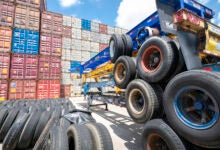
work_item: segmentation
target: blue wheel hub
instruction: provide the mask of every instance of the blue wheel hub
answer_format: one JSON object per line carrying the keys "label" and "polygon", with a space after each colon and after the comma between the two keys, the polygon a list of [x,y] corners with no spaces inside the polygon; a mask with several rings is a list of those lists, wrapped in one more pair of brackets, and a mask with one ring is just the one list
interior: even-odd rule
{"label": "blue wheel hub", "polygon": [[192,128],[197,129],[205,129],[209,128],[215,124],[218,119],[219,115],[219,110],[218,105],[215,99],[206,91],[205,90],[198,87],[187,87],[182,89],[176,94],[174,102],[174,107],[176,114],[181,121],[186,125]]}

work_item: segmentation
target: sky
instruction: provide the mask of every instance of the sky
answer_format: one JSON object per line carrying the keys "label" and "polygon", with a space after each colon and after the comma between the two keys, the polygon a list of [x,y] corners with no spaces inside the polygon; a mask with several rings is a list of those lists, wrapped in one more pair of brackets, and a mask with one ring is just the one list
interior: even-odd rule
{"label": "sky", "polygon": [[[156,11],[155,0],[47,0],[47,9],[50,11],[55,12],[69,16],[73,16],[78,18],[92,20],[105,24],[112,26],[116,26],[127,29],[129,30],[155,11]],[[215,18],[211,21],[220,26],[220,0],[196,0],[199,2],[211,8],[215,11]]]}

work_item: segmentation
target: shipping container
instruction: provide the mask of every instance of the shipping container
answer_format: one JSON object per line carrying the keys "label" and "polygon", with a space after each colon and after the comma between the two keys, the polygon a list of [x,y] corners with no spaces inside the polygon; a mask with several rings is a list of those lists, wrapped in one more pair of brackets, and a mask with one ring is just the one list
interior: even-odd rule
{"label": "shipping container", "polygon": [[61,98],[69,98],[71,94],[70,95],[71,90],[70,92],[71,88],[71,85],[61,85]]}
{"label": "shipping container", "polygon": [[40,45],[40,54],[43,55],[57,56],[61,56],[62,52],[61,53],[62,45],[62,37],[57,35],[53,35],[49,33],[43,33],[41,34]]}
{"label": "shipping container", "polygon": [[40,4],[41,0],[16,0],[16,3],[23,5],[28,6],[39,8],[40,8]]}
{"label": "shipping container", "polygon": [[88,41],[82,40],[82,45],[81,49],[85,51],[89,51],[90,49],[90,42]]}
{"label": "shipping container", "polygon": [[114,32],[114,33],[118,34],[122,34],[122,29],[118,27],[115,27]]}
{"label": "shipping container", "polygon": [[91,32],[91,40],[92,42],[96,42],[99,43],[100,41],[100,34],[95,32]]}
{"label": "shipping container", "polygon": [[63,16],[63,26],[73,27],[72,26],[72,20],[71,16]]}
{"label": "shipping container", "polygon": [[82,31],[81,33],[81,29],[73,28],[72,29],[72,38],[75,39],[81,39],[82,38],[81,35]]}
{"label": "shipping container", "polygon": [[99,32],[104,34],[108,34],[107,29],[107,25],[101,24],[99,24]]}
{"label": "shipping container", "polygon": [[63,26],[62,36],[67,38],[71,38],[72,36],[72,27],[67,26]]}
{"label": "shipping container", "polygon": [[100,43],[99,46],[99,50],[100,52],[109,46],[107,45],[109,44]]}
{"label": "shipping container", "polygon": [[79,66],[81,66],[81,62],[79,61],[71,61],[71,68],[81,67]]}
{"label": "shipping container", "polygon": [[115,33],[115,28],[111,26],[107,26],[107,32],[110,36],[111,35]]}
{"label": "shipping container", "polygon": [[91,58],[97,55],[99,53],[95,52],[90,52],[90,58]]}
{"label": "shipping container", "polygon": [[62,35],[63,23],[63,19],[62,15],[51,12],[44,11],[42,14],[41,21],[41,32],[46,33],[50,33],[60,35]]}
{"label": "shipping container", "polygon": [[70,38],[64,38],[66,37],[62,38],[62,49],[71,49],[71,45],[72,39]]}
{"label": "shipping container", "polygon": [[0,101],[5,100],[9,99],[8,98],[8,81],[6,80],[0,80]]}
{"label": "shipping container", "polygon": [[99,32],[99,23],[94,21],[91,21],[91,31],[95,32]]}
{"label": "shipping container", "polygon": [[70,72],[71,64],[70,66],[70,61],[62,61],[61,64],[62,69],[62,73],[69,73]]}
{"label": "shipping container", "polygon": [[36,8],[32,8],[27,6],[19,5],[17,5],[15,11],[15,17],[14,26],[18,28],[26,29],[30,30],[39,31],[40,19],[40,10]]}
{"label": "shipping container", "polygon": [[86,51],[82,51],[82,55],[81,60],[84,61],[88,61],[90,58],[90,52]]}
{"label": "shipping container", "polygon": [[11,65],[10,74],[10,78],[13,79],[36,79],[38,75],[38,57],[37,55],[33,55],[17,54],[12,54]]}
{"label": "shipping container", "polygon": [[90,20],[82,19],[82,29],[85,30],[91,31],[91,21]]}
{"label": "shipping container", "polygon": [[74,28],[81,29],[82,20],[78,18],[72,17],[72,27]]}
{"label": "shipping container", "polygon": [[14,7],[13,3],[5,1],[0,1],[0,25],[4,26],[8,26],[12,27],[13,26],[14,16],[15,7]]}
{"label": "shipping container", "polygon": [[14,28],[13,32],[12,41],[12,52],[16,53],[29,54],[38,54],[39,52],[39,32],[37,32],[35,31],[22,29]]}
{"label": "shipping container", "polygon": [[62,49],[62,55],[61,59],[64,60],[70,61],[71,59],[71,50],[69,49]]}
{"label": "shipping container", "polygon": [[82,40],[85,40],[90,41],[90,37],[91,39],[90,35],[90,31],[82,30]]}
{"label": "shipping container", "polygon": [[71,60],[76,61],[81,61],[81,55],[82,55],[81,51],[77,50],[71,50]]}
{"label": "shipping container", "polygon": [[80,86],[71,86],[71,97],[78,96],[80,96],[82,91],[82,87]]}
{"label": "shipping container", "polygon": [[69,73],[64,73],[63,71],[62,76],[61,84],[69,84],[73,85],[74,84],[74,80],[71,79],[71,74]]}
{"label": "shipping container", "polygon": [[9,78],[9,74],[10,62],[10,54],[8,53],[4,53],[0,52],[0,61],[1,59],[0,64],[0,79],[8,79]]}
{"label": "shipping container", "polygon": [[39,62],[39,73],[38,78],[41,79],[60,79],[61,75],[61,59],[57,57],[46,56],[42,55],[41,57],[40,55]]}
{"label": "shipping container", "polygon": [[81,47],[82,45],[81,40],[73,39],[72,38],[71,48],[72,50],[81,51]]}
{"label": "shipping container", "polygon": [[10,52],[11,50],[12,33],[12,29],[9,27],[0,27],[0,52]]}
{"label": "shipping container", "polygon": [[109,40],[106,34],[100,34],[100,43],[105,43],[105,44],[109,42]]}
{"label": "shipping container", "polygon": [[99,43],[93,42],[91,42],[90,47],[90,51],[93,52],[99,52]]}
{"label": "shipping container", "polygon": [[37,86],[37,99],[42,99],[55,98],[59,98],[60,96],[60,81],[58,80],[39,80]]}

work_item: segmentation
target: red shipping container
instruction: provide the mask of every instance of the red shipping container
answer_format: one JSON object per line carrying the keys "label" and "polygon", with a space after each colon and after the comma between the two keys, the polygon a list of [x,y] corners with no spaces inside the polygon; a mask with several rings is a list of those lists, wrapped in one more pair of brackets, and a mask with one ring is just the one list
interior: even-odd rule
{"label": "red shipping container", "polygon": [[36,81],[34,80],[13,80],[10,82],[9,89],[9,99],[11,100],[28,99],[36,99]]}
{"label": "red shipping container", "polygon": [[71,38],[72,36],[72,27],[67,26],[63,26],[63,29],[62,36],[67,38]]}
{"label": "red shipping container", "polygon": [[60,79],[61,77],[61,59],[57,57],[45,56],[40,56],[39,61],[39,79]]}
{"label": "red shipping container", "polygon": [[42,99],[55,98],[59,98],[60,96],[60,80],[40,80],[38,81],[37,92],[37,99]]}
{"label": "red shipping container", "polygon": [[99,32],[105,34],[109,33],[107,31],[107,25],[99,24]]}
{"label": "red shipping container", "polygon": [[16,3],[22,4],[22,5],[34,7],[39,8],[40,6],[40,4],[41,0],[16,0]]}
{"label": "red shipping container", "polygon": [[100,43],[99,46],[99,52],[100,52],[109,46],[107,45],[109,44],[106,44]]}
{"label": "red shipping container", "polygon": [[41,35],[40,44],[40,54],[42,55],[57,56],[61,56],[62,52],[61,50],[62,48],[62,37],[60,36],[58,36],[46,33],[42,33]]}
{"label": "red shipping container", "polygon": [[13,79],[36,79],[38,76],[38,56],[36,55],[17,54],[12,54],[11,66],[10,73],[10,78]]}
{"label": "red shipping container", "polygon": [[0,51],[3,52],[10,52],[11,48],[12,36],[12,29],[9,27],[0,27]]}
{"label": "red shipping container", "polygon": [[0,52],[0,61],[1,59],[0,64],[0,79],[8,79],[9,78],[9,74],[10,62],[10,54],[6,53],[4,53]]}
{"label": "red shipping container", "polygon": [[13,27],[11,26],[13,26],[14,14],[15,8],[13,3],[4,1],[0,1],[0,25],[7,26]]}
{"label": "red shipping container", "polygon": [[8,96],[8,81],[6,80],[0,80],[0,101],[3,100],[7,100],[8,99],[7,94]]}
{"label": "red shipping container", "polygon": [[51,12],[44,11],[42,14],[41,21],[41,32],[46,33],[50,33],[60,35],[62,35],[63,23],[63,19],[62,15]]}
{"label": "red shipping container", "polygon": [[71,90],[71,85],[61,85],[61,98],[66,98],[70,97],[71,93],[70,94]]}

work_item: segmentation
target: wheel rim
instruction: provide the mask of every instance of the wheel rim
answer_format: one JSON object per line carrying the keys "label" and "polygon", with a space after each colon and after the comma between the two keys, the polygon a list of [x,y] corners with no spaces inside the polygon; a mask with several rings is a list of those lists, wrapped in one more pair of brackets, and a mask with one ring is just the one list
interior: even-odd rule
{"label": "wheel rim", "polygon": [[146,49],[145,50],[142,56],[141,61],[142,68],[147,72],[153,72],[157,71],[162,63],[162,53],[160,49],[156,46],[151,46]]}
{"label": "wheel rim", "polygon": [[110,52],[110,57],[113,58],[114,57],[115,49],[115,45],[114,47],[115,43],[114,40],[111,40],[110,43],[110,48],[109,46]]}
{"label": "wheel rim", "polygon": [[115,77],[116,81],[121,82],[125,79],[126,73],[126,69],[124,64],[123,63],[119,63],[116,67]]}
{"label": "wheel rim", "polygon": [[146,102],[145,104],[143,93],[138,89],[134,89],[130,92],[129,97],[129,107],[131,108],[132,112],[138,115],[142,114],[146,105]]}
{"label": "wheel rim", "polygon": [[159,135],[155,133],[150,135],[149,135],[147,139],[147,150],[168,150],[170,149],[168,145],[164,139]]}
{"label": "wheel rim", "polygon": [[205,129],[209,128],[215,124],[219,116],[219,109],[218,105],[213,97],[205,90],[201,88],[192,86],[190,87],[186,87],[180,90],[177,94],[175,98],[174,105],[175,111],[180,120],[186,125],[192,128],[197,129]]}

